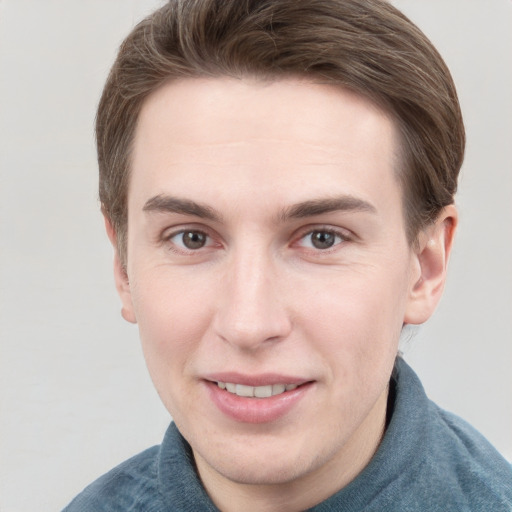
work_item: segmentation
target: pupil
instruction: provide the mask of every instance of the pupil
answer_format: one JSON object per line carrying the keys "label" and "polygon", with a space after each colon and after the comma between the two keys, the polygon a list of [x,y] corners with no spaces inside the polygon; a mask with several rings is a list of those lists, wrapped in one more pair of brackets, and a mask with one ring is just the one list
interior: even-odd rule
{"label": "pupil", "polygon": [[318,232],[313,232],[312,237],[312,243],[315,248],[320,249],[325,249],[329,248],[333,246],[335,241],[335,234],[323,231],[316,231]]}
{"label": "pupil", "polygon": [[183,242],[185,246],[189,249],[197,249],[201,248],[205,245],[206,241],[206,237],[203,233],[195,232],[187,232],[183,234]]}

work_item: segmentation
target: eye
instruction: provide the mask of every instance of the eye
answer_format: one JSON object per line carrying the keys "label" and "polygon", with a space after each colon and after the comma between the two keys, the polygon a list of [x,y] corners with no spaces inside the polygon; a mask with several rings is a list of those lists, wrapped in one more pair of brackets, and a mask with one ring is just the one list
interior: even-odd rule
{"label": "eye", "polygon": [[299,243],[302,247],[311,248],[319,250],[324,250],[329,249],[341,243],[347,239],[336,231],[324,229],[319,229],[310,232],[301,238]]}
{"label": "eye", "polygon": [[168,237],[168,240],[180,249],[189,250],[197,250],[212,244],[210,237],[206,233],[196,230],[185,230],[174,234]]}

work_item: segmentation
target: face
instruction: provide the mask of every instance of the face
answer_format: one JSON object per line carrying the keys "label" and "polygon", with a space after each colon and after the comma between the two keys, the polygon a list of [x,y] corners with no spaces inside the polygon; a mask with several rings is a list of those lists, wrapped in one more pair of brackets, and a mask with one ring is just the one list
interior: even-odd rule
{"label": "face", "polygon": [[368,101],[338,88],[291,79],[273,82],[220,79],[188,79],[167,84],[150,96],[142,108],[135,137],[128,205],[127,279],[119,284],[126,318],[137,322],[149,371],[165,406],[192,447],[203,479],[216,478],[233,482],[257,484],[289,484],[336,467],[341,474],[367,445],[374,450],[383,429],[387,386],[419,270],[418,258],[406,242],[401,193],[395,172],[397,144],[393,120]]}

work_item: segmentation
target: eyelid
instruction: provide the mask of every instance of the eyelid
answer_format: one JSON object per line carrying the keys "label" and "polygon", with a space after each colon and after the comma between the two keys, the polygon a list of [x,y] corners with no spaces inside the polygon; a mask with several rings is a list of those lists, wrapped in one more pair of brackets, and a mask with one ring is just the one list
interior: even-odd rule
{"label": "eyelid", "polygon": [[337,243],[331,247],[324,249],[322,249],[303,247],[303,249],[318,253],[328,254],[338,249],[340,245],[344,244],[347,242],[353,241],[356,237],[354,233],[347,229],[330,225],[310,225],[300,228],[294,238],[293,245],[297,245],[306,237],[315,232],[322,232],[331,233],[341,238],[341,242]]}
{"label": "eyelid", "polygon": [[[160,243],[165,245],[166,243],[171,251],[180,254],[184,254],[188,255],[201,252],[206,249],[216,246],[220,247],[222,244],[216,241],[219,237],[210,229],[202,225],[184,225],[180,225],[166,228],[160,235]],[[193,232],[200,233],[206,236],[211,241],[206,245],[198,249],[188,249],[185,247],[181,247],[172,242],[172,238],[187,232]]]}
{"label": "eyelid", "polygon": [[335,226],[323,224],[313,224],[307,226],[301,227],[294,238],[298,240],[316,231],[332,233],[341,237],[346,240],[351,240],[356,238],[356,236],[353,232],[346,228]]}
{"label": "eyelid", "polygon": [[203,234],[210,237],[210,234],[206,230],[193,227],[180,227],[174,229],[170,228],[165,230],[162,234],[161,238],[163,241],[167,241],[176,236],[188,232],[195,232]]}
{"label": "eyelid", "polygon": [[216,237],[215,233],[212,229],[205,225],[200,223],[192,222],[183,222],[178,224],[172,225],[168,225],[163,229],[161,230],[161,234],[158,236],[163,240],[164,240],[183,232],[190,231],[194,231],[202,233],[211,237]]}

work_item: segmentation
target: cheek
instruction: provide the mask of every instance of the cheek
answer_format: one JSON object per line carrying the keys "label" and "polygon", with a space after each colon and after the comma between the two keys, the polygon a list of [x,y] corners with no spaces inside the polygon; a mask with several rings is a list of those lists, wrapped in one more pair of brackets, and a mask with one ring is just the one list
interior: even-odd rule
{"label": "cheek", "polygon": [[303,316],[306,320],[303,325],[306,338],[317,340],[317,346],[327,360],[331,359],[337,368],[358,368],[377,369],[382,362],[394,359],[396,354],[405,311],[407,288],[407,281],[403,273],[382,272],[377,269],[368,267],[358,272],[341,275],[322,288],[321,293],[312,294],[303,304],[307,304],[307,311]]}
{"label": "cheek", "polygon": [[197,282],[190,274],[182,275],[164,267],[156,268],[145,272],[141,272],[132,279],[132,299],[142,337],[151,339],[156,345],[164,345],[159,349],[164,350],[167,345],[171,345],[176,348],[184,348],[190,345],[190,341],[195,339],[198,330],[202,329],[208,317],[208,303],[207,295],[212,287],[203,282]]}
{"label": "cheek", "polygon": [[[182,286],[179,277],[167,278],[160,272],[157,277],[149,273],[132,280],[132,298],[137,317],[142,347],[150,375],[163,401],[169,407],[169,401],[163,394],[185,387],[186,383],[182,378],[187,373],[190,364],[210,323],[208,303],[205,296],[192,286]],[[143,282],[143,287],[136,285]]]}

